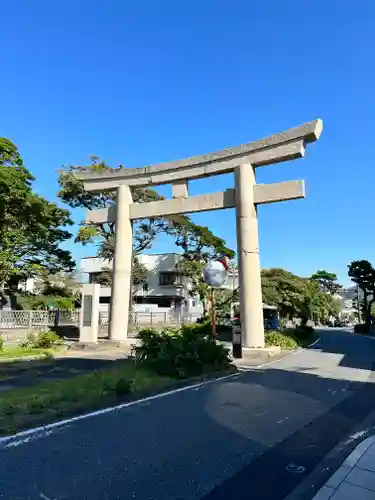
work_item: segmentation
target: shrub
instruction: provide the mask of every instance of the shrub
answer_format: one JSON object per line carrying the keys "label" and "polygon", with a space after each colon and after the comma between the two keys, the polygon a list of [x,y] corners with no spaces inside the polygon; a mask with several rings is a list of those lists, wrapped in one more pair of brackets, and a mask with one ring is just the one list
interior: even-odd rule
{"label": "shrub", "polygon": [[107,393],[114,393],[119,396],[131,393],[133,388],[134,381],[122,377],[118,379],[111,377],[107,378],[97,380],[102,383],[104,391]]}
{"label": "shrub", "polygon": [[367,324],[361,323],[363,324],[356,324],[354,327],[354,332],[358,334],[369,334],[370,332],[369,327]]}
{"label": "shrub", "polygon": [[71,309],[75,307],[75,302],[74,298],[56,295],[28,294],[16,294],[17,300],[17,304],[19,309],[28,310],[45,310],[46,308],[50,308]]}
{"label": "shrub", "polygon": [[125,378],[120,378],[116,383],[115,387],[115,391],[117,395],[122,395],[131,393],[133,389],[133,382],[132,380],[128,380]]}
{"label": "shrub", "polygon": [[4,337],[3,339],[2,335],[0,335],[0,351],[2,351],[4,347]]}
{"label": "shrub", "polygon": [[286,329],[284,332],[296,339],[298,343],[304,343],[312,339],[315,332],[315,329],[309,326],[299,326],[293,329]]}
{"label": "shrub", "polygon": [[265,333],[265,340],[267,346],[278,346],[284,349],[294,349],[298,347],[298,343],[294,337],[286,332],[270,331]]}
{"label": "shrub", "polygon": [[49,348],[53,347],[55,345],[61,345],[63,342],[61,338],[53,331],[44,331],[46,332],[32,333],[28,333],[26,341],[20,342],[20,346],[24,348],[36,349]]}
{"label": "shrub", "polygon": [[207,323],[192,325],[185,325],[178,329],[166,329],[159,332],[152,328],[141,330],[138,335],[140,345],[134,347],[133,352],[136,361],[146,364],[160,374],[180,378],[198,375],[211,370],[222,370],[228,368],[230,363],[227,349],[212,339],[210,327]]}

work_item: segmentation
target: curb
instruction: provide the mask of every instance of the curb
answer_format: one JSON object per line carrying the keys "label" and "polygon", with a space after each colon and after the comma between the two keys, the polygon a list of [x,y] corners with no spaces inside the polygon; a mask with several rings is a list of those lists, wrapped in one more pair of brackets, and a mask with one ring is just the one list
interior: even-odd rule
{"label": "curb", "polygon": [[278,353],[284,355],[271,360],[259,365],[246,365],[239,363],[237,363],[232,360],[233,364],[237,367],[238,370],[243,371],[250,371],[254,369],[258,369],[278,362],[283,360],[283,359],[291,357],[304,351],[312,347],[318,343],[321,339],[320,335],[316,340],[306,347],[301,347],[291,351],[293,352],[288,352],[288,350],[281,350],[277,353],[276,351],[272,357],[277,356]]}
{"label": "curb", "polygon": [[375,442],[375,435],[367,438],[359,444],[345,460],[342,464],[326,482],[313,498],[313,500],[322,500],[331,498],[357,464],[361,458]]}

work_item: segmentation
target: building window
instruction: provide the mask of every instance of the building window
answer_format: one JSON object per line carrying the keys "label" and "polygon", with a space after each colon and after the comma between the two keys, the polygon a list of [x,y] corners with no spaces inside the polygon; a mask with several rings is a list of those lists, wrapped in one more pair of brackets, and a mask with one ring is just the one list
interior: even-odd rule
{"label": "building window", "polygon": [[182,283],[182,276],[180,273],[174,272],[160,272],[159,275],[159,285],[162,286],[172,286],[181,285]]}
{"label": "building window", "polygon": [[143,292],[148,292],[149,289],[148,284],[146,281],[144,284],[143,282],[142,288]]}
{"label": "building window", "polygon": [[89,283],[92,284],[96,284],[100,278],[101,272],[92,272],[94,273],[89,273]]}

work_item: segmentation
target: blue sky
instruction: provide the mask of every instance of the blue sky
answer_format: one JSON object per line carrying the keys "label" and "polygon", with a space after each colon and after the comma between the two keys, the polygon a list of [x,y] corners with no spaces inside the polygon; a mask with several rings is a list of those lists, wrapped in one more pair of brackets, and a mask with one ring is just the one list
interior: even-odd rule
{"label": "blue sky", "polygon": [[[308,199],[260,207],[260,246],[262,267],[283,267],[307,276],[319,267],[334,271],[346,283],[346,265],[353,259],[370,259],[375,265],[375,235],[372,224],[374,172],[372,156],[375,76],[373,27],[375,22],[375,4],[373,0],[330,2],[326,0],[245,1],[193,0],[189,2],[106,0],[55,0],[17,0],[1,6],[2,26],[0,33],[1,88],[0,135],[10,138],[18,145],[27,166],[37,178],[36,190],[53,200],[57,189],[57,170],[64,164],[84,164],[89,154],[98,155],[114,166],[120,163],[133,167],[204,153],[257,139],[319,117],[325,122],[321,140],[309,147],[303,160],[258,169],[258,182],[306,179]],[[199,214],[194,219],[227,240],[229,246],[235,247],[235,219],[232,210]],[[214,192],[234,185],[231,175],[193,182],[192,193]],[[173,241],[160,237],[151,251],[174,251]],[[92,254],[94,250],[71,243],[75,258]],[[78,222],[84,216],[79,210],[73,215]]]}

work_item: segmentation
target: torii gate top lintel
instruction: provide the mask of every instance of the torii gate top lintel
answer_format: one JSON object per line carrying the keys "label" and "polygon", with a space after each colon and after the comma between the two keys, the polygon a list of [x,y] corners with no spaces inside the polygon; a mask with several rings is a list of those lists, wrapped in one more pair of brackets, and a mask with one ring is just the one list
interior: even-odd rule
{"label": "torii gate top lintel", "polygon": [[305,150],[305,145],[319,139],[323,127],[322,120],[318,119],[257,141],[250,142],[239,146],[185,159],[137,168],[120,168],[105,172],[82,171],[76,176],[84,181],[84,188],[88,191],[107,191],[115,190],[119,185],[142,186],[166,184],[181,180],[199,178],[231,172],[241,163],[250,163],[255,167],[286,161],[302,157]]}

